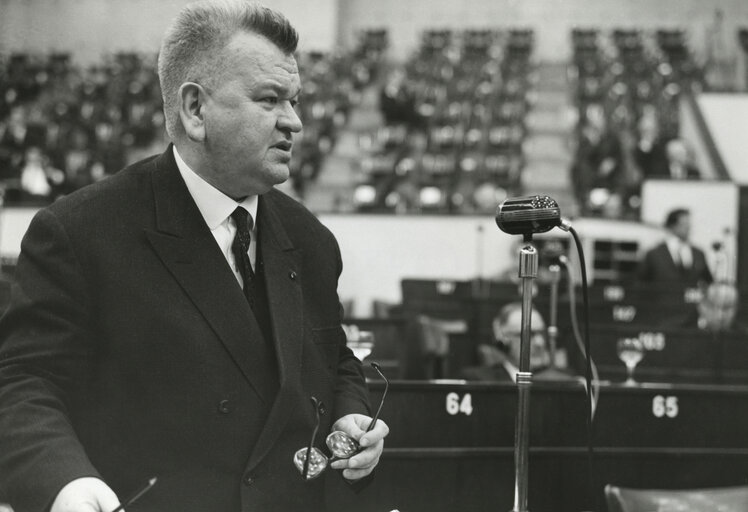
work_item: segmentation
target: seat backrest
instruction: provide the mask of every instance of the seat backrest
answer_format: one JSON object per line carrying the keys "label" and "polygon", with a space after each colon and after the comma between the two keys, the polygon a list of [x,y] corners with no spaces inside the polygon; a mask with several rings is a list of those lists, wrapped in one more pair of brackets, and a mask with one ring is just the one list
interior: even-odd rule
{"label": "seat backrest", "polygon": [[614,486],[609,484],[605,488],[605,496],[609,512],[748,512],[748,486],[669,490],[671,489],[637,489]]}
{"label": "seat backrest", "polygon": [[448,330],[444,327],[443,323],[438,320],[425,315],[418,315],[417,320],[421,337],[421,347],[423,355],[430,355],[440,357],[446,357],[449,352],[449,335]]}

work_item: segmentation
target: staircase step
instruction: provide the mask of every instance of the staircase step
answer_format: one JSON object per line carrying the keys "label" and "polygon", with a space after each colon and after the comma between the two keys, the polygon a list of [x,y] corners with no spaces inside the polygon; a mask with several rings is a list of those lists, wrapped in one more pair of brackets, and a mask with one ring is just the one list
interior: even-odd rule
{"label": "staircase step", "polygon": [[526,119],[526,125],[529,130],[555,131],[567,133],[571,132],[576,121],[576,114],[568,108],[560,108],[556,109],[534,109],[529,112]]}
{"label": "staircase step", "polygon": [[567,90],[563,89],[561,90],[535,91],[531,96],[533,104],[533,109],[541,109],[547,107],[551,108],[566,107],[569,102]]}
{"label": "staircase step", "polygon": [[524,141],[523,148],[527,159],[538,158],[552,158],[556,159],[560,158],[564,159],[565,155],[569,155],[570,151],[568,144],[568,136],[551,133],[545,133],[541,132],[532,134]]}
{"label": "staircase step", "polygon": [[522,171],[522,181],[524,185],[528,186],[546,188],[551,187],[555,189],[561,189],[570,188],[569,171],[568,166],[563,166],[535,163],[528,163]]}
{"label": "staircase step", "polygon": [[[532,106],[525,120],[528,134],[523,145],[525,164],[522,174],[522,186],[530,193],[545,193],[557,200],[565,216],[572,216],[577,209],[570,177],[573,149],[570,143],[576,123],[576,111],[572,105],[566,63],[540,63],[537,69],[537,79],[530,100]],[[365,88],[350,111],[347,124],[338,133],[338,139],[332,153],[325,158],[322,169],[316,182],[308,184],[304,199],[305,204],[314,211],[353,211],[354,207],[351,200],[353,189],[360,178],[357,162],[361,157],[359,134],[373,131],[384,124],[378,105],[379,87],[373,86]]]}
{"label": "staircase step", "polygon": [[538,77],[536,87],[536,91],[564,91],[568,89],[567,70],[567,63],[541,63],[538,67]]}

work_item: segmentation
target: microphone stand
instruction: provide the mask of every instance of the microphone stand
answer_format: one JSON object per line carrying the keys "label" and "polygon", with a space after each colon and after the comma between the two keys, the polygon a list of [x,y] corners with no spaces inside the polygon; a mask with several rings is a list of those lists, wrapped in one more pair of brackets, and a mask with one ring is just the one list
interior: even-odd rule
{"label": "microphone stand", "polygon": [[515,427],[515,496],[513,512],[527,512],[528,494],[529,438],[530,391],[532,383],[532,374],[530,370],[530,345],[533,287],[538,271],[538,253],[532,242],[532,234],[524,234],[525,245],[519,250],[519,277],[522,282],[521,341],[519,368],[516,381],[518,393],[518,409]]}

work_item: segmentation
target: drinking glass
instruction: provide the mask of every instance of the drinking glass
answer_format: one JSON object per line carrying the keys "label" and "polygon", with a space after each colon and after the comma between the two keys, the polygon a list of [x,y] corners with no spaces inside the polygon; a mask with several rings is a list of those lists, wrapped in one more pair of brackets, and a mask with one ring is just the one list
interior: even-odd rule
{"label": "drinking glass", "polygon": [[358,331],[357,336],[353,339],[348,339],[347,345],[353,352],[356,357],[361,361],[370,355],[374,346],[374,334],[370,331]]}
{"label": "drinking glass", "polygon": [[620,360],[625,364],[627,371],[627,378],[625,382],[626,385],[634,385],[636,382],[633,377],[634,370],[638,364],[642,359],[644,355],[644,350],[642,342],[637,338],[620,338],[617,343],[617,354]]}

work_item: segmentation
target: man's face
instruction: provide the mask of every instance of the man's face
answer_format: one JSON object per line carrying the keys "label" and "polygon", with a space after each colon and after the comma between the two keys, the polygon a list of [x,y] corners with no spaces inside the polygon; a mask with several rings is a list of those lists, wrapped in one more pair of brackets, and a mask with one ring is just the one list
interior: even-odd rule
{"label": "man's face", "polygon": [[293,135],[301,130],[303,124],[294,109],[300,90],[300,79],[297,65],[293,56],[286,55],[265,37],[241,31],[235,35],[218,58],[222,59],[218,74],[212,81],[218,86],[208,88],[202,112],[205,125],[205,154],[207,161],[199,173],[204,179],[229,196],[236,199],[264,192],[288,179]]}
{"label": "man's face", "polygon": [[678,218],[676,223],[672,226],[672,231],[676,236],[685,241],[687,241],[689,237],[690,230],[691,224],[690,219],[690,215],[684,214]]}
{"label": "man's face", "polygon": [[[545,330],[545,324],[541,316],[537,311],[533,311],[531,319],[531,324],[532,332],[530,338],[530,370],[534,370],[543,367],[550,365],[550,357],[546,347]],[[509,353],[509,359],[515,366],[519,366],[521,351],[521,310],[515,310],[510,313],[501,329],[501,335],[506,343],[508,343]]]}

